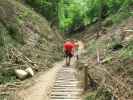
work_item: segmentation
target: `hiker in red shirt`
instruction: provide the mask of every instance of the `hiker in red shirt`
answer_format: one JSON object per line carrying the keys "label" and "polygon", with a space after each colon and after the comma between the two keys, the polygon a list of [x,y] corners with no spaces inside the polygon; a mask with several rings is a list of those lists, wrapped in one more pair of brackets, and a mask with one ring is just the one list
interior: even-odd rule
{"label": "hiker in red shirt", "polygon": [[75,46],[72,41],[68,40],[64,43],[64,51],[66,59],[66,65],[70,65],[71,58],[73,57],[74,53]]}

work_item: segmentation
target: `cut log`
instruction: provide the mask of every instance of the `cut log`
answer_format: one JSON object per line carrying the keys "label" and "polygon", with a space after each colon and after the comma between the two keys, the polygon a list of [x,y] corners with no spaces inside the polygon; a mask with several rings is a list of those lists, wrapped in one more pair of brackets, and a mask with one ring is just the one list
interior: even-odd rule
{"label": "cut log", "polygon": [[18,69],[15,69],[15,73],[17,77],[21,80],[25,80],[23,79],[27,78],[28,74],[26,71]]}
{"label": "cut log", "polygon": [[133,30],[131,29],[127,29],[129,30],[123,30],[126,32],[133,32]]}
{"label": "cut log", "polygon": [[28,74],[28,75],[33,76],[34,74],[34,72],[32,68],[30,67],[25,70]]}

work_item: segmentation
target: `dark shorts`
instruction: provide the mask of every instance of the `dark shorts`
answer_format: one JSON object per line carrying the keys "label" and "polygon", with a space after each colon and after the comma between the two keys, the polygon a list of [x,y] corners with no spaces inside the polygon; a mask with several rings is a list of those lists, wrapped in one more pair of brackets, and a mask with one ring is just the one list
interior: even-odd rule
{"label": "dark shorts", "polygon": [[65,57],[71,57],[69,58],[73,57],[73,54],[71,52],[65,51]]}

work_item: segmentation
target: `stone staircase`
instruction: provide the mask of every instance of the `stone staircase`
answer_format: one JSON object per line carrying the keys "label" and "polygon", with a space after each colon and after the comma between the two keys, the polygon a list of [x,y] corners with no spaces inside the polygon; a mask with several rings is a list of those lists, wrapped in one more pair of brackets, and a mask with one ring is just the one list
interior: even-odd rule
{"label": "stone staircase", "polygon": [[62,67],[62,68],[57,74],[55,83],[53,88],[52,91],[51,95],[50,100],[81,100],[81,97],[83,90],[80,85],[80,81],[76,78],[76,71],[73,67],[69,66],[65,67]]}

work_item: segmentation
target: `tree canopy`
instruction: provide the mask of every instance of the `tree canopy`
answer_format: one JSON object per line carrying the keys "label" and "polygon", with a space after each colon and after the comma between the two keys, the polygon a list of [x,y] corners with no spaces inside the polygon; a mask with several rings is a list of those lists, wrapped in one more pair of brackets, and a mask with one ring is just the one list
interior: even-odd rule
{"label": "tree canopy", "polygon": [[127,10],[128,6],[132,3],[133,3],[133,0],[27,0],[27,3],[34,7],[35,9],[36,10],[46,17],[49,21],[53,21],[54,19],[58,20],[58,22],[59,26],[62,31],[67,31],[71,29],[74,29],[81,26],[85,26],[89,24],[91,24],[97,21],[99,17],[99,15],[100,11],[103,18],[104,18],[108,16],[124,10]]}

